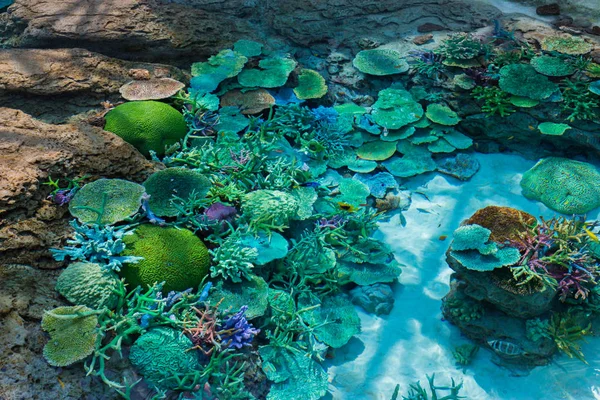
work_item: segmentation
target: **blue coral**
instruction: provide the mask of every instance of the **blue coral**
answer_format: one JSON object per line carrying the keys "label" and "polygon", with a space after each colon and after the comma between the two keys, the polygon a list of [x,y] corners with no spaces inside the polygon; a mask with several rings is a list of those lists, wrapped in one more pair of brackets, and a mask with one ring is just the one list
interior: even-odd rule
{"label": "blue coral", "polygon": [[249,306],[245,305],[240,308],[240,311],[225,320],[218,330],[226,332],[221,334],[222,342],[227,348],[235,348],[239,349],[243,347],[251,346],[254,336],[258,334],[260,330],[253,327],[246,319],[245,313]]}

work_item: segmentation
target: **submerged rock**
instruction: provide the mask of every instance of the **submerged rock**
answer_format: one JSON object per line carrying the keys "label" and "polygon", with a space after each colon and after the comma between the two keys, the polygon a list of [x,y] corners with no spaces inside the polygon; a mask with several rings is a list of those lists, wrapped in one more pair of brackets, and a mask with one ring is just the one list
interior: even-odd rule
{"label": "submerged rock", "polygon": [[395,302],[392,288],[388,285],[379,283],[367,286],[359,286],[351,290],[350,292],[353,304],[360,306],[366,311],[378,315],[388,315],[391,311]]}

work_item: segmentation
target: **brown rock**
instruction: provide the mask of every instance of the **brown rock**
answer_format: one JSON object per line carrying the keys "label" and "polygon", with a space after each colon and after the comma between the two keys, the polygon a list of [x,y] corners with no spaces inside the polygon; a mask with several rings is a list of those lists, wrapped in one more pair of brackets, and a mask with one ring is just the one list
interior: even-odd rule
{"label": "brown rock", "polygon": [[117,136],[99,128],[81,124],[52,125],[41,122],[20,111],[6,108],[0,108],[0,192],[0,263],[21,263],[53,269],[60,264],[53,261],[48,251],[48,247],[57,247],[67,234],[66,208],[50,204],[46,198],[50,190],[42,184],[51,176],[55,179],[74,178],[86,175],[93,177],[121,177],[140,181],[157,168],[156,164],[145,159],[137,150]]}
{"label": "brown rock", "polygon": [[416,37],[413,39],[413,43],[417,45],[422,45],[432,40],[433,39],[433,35],[431,34],[423,34],[425,35],[420,35]]}
{"label": "brown rock", "polygon": [[551,16],[560,15],[560,8],[559,4],[555,3],[544,5],[543,5],[536,8],[536,12],[538,15],[545,16]]}
{"label": "brown rock", "polygon": [[438,31],[442,31],[446,29],[445,27],[437,24],[431,23],[426,23],[417,27],[417,31],[420,33],[425,33]]}
{"label": "brown rock", "polygon": [[228,46],[240,38],[252,38],[254,29],[246,17],[255,7],[243,0],[220,0],[208,2],[204,0],[179,1],[143,0],[64,0],[57,2],[48,2],[44,0],[16,0],[6,14],[4,25],[0,21],[0,32],[4,31],[13,34],[1,35],[0,44],[30,48],[63,47],[68,42],[70,46],[87,48],[122,58],[153,60],[186,56],[201,57],[211,55]]}
{"label": "brown rock", "polygon": [[135,80],[150,80],[151,76],[150,72],[146,69],[136,68],[128,70],[128,73],[131,78]]}
{"label": "brown rock", "polygon": [[590,34],[600,36],[600,26],[595,25],[590,28],[589,28],[585,31]]}

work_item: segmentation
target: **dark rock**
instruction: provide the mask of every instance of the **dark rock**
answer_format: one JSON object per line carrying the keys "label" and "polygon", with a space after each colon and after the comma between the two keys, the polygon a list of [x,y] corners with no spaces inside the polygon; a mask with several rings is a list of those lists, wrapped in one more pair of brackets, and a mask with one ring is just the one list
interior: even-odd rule
{"label": "dark rock", "polygon": [[600,36],[600,26],[595,25],[591,27],[587,29],[586,28],[586,32],[590,34]]}
{"label": "dark rock", "polygon": [[536,8],[536,12],[538,15],[545,16],[551,16],[560,15],[560,8],[559,4],[555,3],[551,3],[553,4],[543,5]]}
{"label": "dark rock", "polygon": [[350,292],[353,304],[361,306],[365,311],[379,315],[388,315],[392,309],[395,302],[393,292],[389,285],[383,284],[373,284],[375,285],[363,286],[359,286],[351,290]]}
{"label": "dark rock", "polygon": [[432,40],[433,39],[433,35],[431,34],[425,34],[416,37],[413,39],[413,43],[417,45],[422,45]]}
{"label": "dark rock", "polygon": [[[556,353],[557,349],[553,342],[549,339],[544,338],[534,342],[526,337],[526,320],[508,315],[488,306],[485,302],[479,303],[483,311],[482,316],[478,318],[460,318],[453,314],[447,304],[457,300],[459,301],[467,295],[464,291],[467,285],[453,274],[450,291],[443,299],[442,311],[445,319],[458,327],[462,333],[482,346],[491,350],[505,363],[522,365],[530,367],[547,364],[551,361],[551,357]],[[495,346],[500,341],[513,347],[514,355],[497,349],[502,346]]]}
{"label": "dark rock", "polygon": [[569,26],[573,25],[574,20],[572,17],[568,16],[560,16],[559,18],[552,22],[552,25],[557,28],[558,28],[562,26]]}
{"label": "dark rock", "polygon": [[442,31],[448,29],[443,26],[437,24],[431,23],[425,23],[417,27],[417,31],[420,33],[427,33],[431,32]]}
{"label": "dark rock", "polygon": [[493,305],[499,310],[511,316],[519,318],[532,318],[548,312],[556,303],[556,292],[549,290],[540,291],[541,288],[531,287],[526,285],[518,286],[512,277],[512,273],[505,268],[497,269],[493,271],[484,272],[469,270],[462,266],[452,255],[449,249],[445,257],[447,262],[461,280],[465,282],[464,294],[478,301],[484,301]]}

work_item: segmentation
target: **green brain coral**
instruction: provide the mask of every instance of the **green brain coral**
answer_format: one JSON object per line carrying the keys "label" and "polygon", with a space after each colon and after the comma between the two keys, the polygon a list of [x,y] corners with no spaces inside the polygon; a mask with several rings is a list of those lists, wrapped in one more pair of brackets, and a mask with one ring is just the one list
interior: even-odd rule
{"label": "green brain coral", "polygon": [[558,91],[558,86],[552,82],[545,76],[538,73],[531,65],[521,64],[511,64],[500,69],[500,76],[499,85],[502,90],[513,95],[526,97],[537,100],[542,100],[548,98],[554,93]]}
{"label": "green brain coral", "polygon": [[252,87],[275,88],[282,86],[286,83],[289,75],[295,68],[297,64],[293,59],[274,56],[275,57],[266,58],[260,61],[258,65],[261,69],[247,69],[241,72],[238,76],[238,82],[245,87]]}
{"label": "green brain coral", "polygon": [[353,60],[353,65],[360,71],[366,74],[381,76],[403,73],[409,70],[409,66],[406,60],[396,51],[388,49],[361,50]]}
{"label": "green brain coral", "polygon": [[50,365],[60,367],[67,366],[84,359],[94,351],[97,335],[96,326],[98,322],[97,312],[81,305],[72,307],[59,307],[44,313],[41,324],[41,328],[50,334],[50,338],[43,350],[43,354]]}
{"label": "green brain coral", "polygon": [[600,206],[600,174],[596,168],[590,164],[564,158],[552,157],[541,160],[522,176],[521,185],[525,197],[540,201],[553,210],[565,214],[584,214]]}
{"label": "green brain coral", "polygon": [[164,154],[165,148],[176,143],[186,135],[187,127],[182,114],[174,108],[164,103],[155,101],[134,101],[119,105],[106,114],[106,123],[104,129],[117,135],[138,149],[143,155],[148,156],[152,150],[160,155]]}
{"label": "green brain coral", "polygon": [[165,282],[163,292],[178,291],[198,287],[209,271],[210,260],[208,250],[202,241],[189,230],[172,228],[164,228],[148,224],[144,224],[136,228],[134,234],[126,236],[124,240],[127,247],[122,254],[126,255],[143,257],[143,260],[135,264],[128,264],[121,270],[121,274],[132,289],[139,285],[143,287],[151,286],[156,282]]}
{"label": "green brain coral", "polygon": [[174,195],[186,201],[193,192],[200,198],[204,198],[212,185],[209,179],[202,174],[196,171],[184,168],[169,168],[152,174],[143,184],[149,197],[148,204],[152,212],[157,215],[163,217],[172,217],[177,215],[177,210],[172,201]]}
{"label": "green brain coral", "polygon": [[179,331],[168,327],[158,327],[151,330],[139,337],[130,349],[129,358],[132,364],[148,382],[162,389],[174,389],[177,384],[176,379],[172,379],[175,374],[183,374],[199,369],[200,365],[196,353],[190,350],[193,346],[192,341]]}
{"label": "green brain coral", "polygon": [[301,69],[298,78],[298,86],[294,90],[295,95],[300,99],[304,100],[307,99],[314,99],[323,97],[327,92],[328,88],[325,79],[316,71],[309,69]]}
{"label": "green brain coral", "polygon": [[133,215],[139,210],[144,192],[144,187],[135,183],[119,179],[100,179],[87,184],[78,191],[69,204],[69,212],[83,223],[96,223],[100,225],[109,225],[124,220]]}
{"label": "green brain coral", "polygon": [[121,288],[121,283],[117,274],[110,270],[103,268],[98,264],[83,262],[76,262],[68,266],[57,279],[56,290],[70,302],[77,305],[81,305],[98,310],[105,308],[112,309],[116,307],[119,298],[118,293]]}

